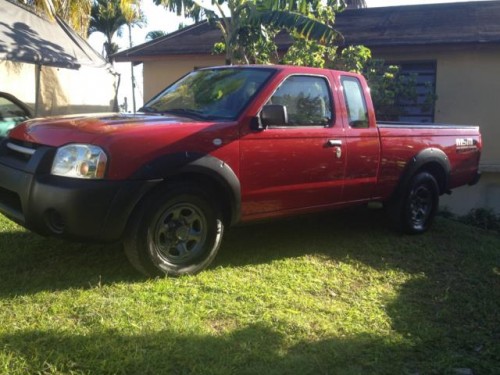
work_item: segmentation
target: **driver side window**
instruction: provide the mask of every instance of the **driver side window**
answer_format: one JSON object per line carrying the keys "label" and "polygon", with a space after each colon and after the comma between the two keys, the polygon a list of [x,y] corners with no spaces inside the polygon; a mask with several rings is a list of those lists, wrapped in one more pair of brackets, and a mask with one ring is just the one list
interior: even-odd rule
{"label": "driver side window", "polygon": [[267,104],[282,105],[286,107],[288,118],[288,125],[293,126],[325,126],[331,123],[333,118],[333,114],[330,96],[330,92],[328,82],[325,78],[314,76],[291,76],[284,81],[269,100]]}

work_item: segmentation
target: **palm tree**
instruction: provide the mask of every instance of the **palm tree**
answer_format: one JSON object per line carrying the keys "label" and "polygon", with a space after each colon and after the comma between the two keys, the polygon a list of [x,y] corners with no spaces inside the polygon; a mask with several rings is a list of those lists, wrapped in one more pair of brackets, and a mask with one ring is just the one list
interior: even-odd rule
{"label": "palm tree", "polygon": [[54,4],[56,5],[56,11],[57,15],[67,22],[80,36],[85,37],[87,34],[90,21],[90,17],[92,2],[92,0],[54,0]]}
{"label": "palm tree", "polygon": [[183,15],[184,17],[193,19],[197,24],[204,16],[204,8],[198,4],[198,0],[152,0],[157,5],[162,5],[170,11],[175,12],[179,16]]}
{"label": "palm tree", "polygon": [[80,36],[85,37],[89,26],[92,0],[18,0],[19,3],[36,8],[37,10],[42,12],[52,18],[58,16],[70,25]]}
{"label": "palm tree", "polygon": [[[121,0],[121,10],[126,22],[127,27],[129,32],[129,47],[132,48],[133,47],[132,40],[132,26],[136,26],[141,27],[145,24],[146,20],[140,8],[140,0]],[[131,73],[132,91],[133,113],[137,112],[136,111],[135,85],[135,81],[134,68],[133,63],[131,63]]]}
{"label": "palm tree", "polygon": [[[140,9],[140,0],[94,0],[91,11],[90,25],[88,31],[88,35],[96,32],[100,32],[105,36],[106,40],[104,44],[104,50],[107,58],[111,63],[111,56],[118,51],[118,47],[113,41],[114,35],[122,37],[122,26],[128,26],[130,31],[131,27],[136,25],[141,27],[145,22],[144,16]],[[130,47],[131,45],[131,34],[129,33]]]}
{"label": "palm tree", "polygon": [[[115,35],[120,37],[122,34],[122,27],[127,25],[129,32],[129,46],[132,47],[132,41],[131,32],[132,26],[141,26],[145,23],[145,19],[140,7],[140,0],[95,0],[92,8],[90,25],[88,35],[98,31],[106,37],[103,47],[107,60],[112,63],[112,55],[118,51],[118,45],[112,41]],[[132,63],[131,66],[132,93],[133,105],[134,113],[136,109],[135,92],[135,78]]]}
{"label": "palm tree", "polygon": [[99,32],[103,34],[106,39],[103,46],[104,54],[110,63],[111,61],[112,63],[111,56],[118,51],[118,45],[112,41],[115,35],[120,37],[122,34],[122,27],[128,24],[120,8],[121,0],[114,0],[110,1],[104,0],[96,0],[92,6],[90,25],[88,31],[88,35],[89,35],[95,32]]}

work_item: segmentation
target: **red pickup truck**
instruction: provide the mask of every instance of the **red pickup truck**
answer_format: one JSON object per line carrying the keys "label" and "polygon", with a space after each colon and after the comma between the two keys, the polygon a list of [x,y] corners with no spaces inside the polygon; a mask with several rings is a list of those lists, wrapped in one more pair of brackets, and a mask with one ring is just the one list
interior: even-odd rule
{"label": "red pickup truck", "polygon": [[55,235],[78,240],[123,241],[127,257],[137,269],[147,275],[178,275],[195,273],[207,267],[217,254],[225,227],[242,222],[307,213],[376,201],[383,202],[400,229],[409,233],[421,233],[428,229],[438,208],[439,196],[459,186],[476,183],[479,177],[478,168],[482,144],[478,127],[389,123],[377,123],[367,85],[362,76],[341,71],[287,66],[228,66],[196,70],[186,75],[152,99],[136,114],[106,114],[28,120],[11,131],[0,147],[0,212],[27,228],[44,235]]}

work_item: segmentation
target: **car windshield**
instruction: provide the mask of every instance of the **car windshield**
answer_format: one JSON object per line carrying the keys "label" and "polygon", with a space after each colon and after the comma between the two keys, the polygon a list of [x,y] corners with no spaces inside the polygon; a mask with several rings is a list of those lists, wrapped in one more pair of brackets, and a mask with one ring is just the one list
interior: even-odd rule
{"label": "car windshield", "polygon": [[244,68],[231,67],[229,68],[205,69],[192,72],[170,86],[147,103],[138,111],[153,113],[172,113],[203,120],[210,119],[224,119],[231,120],[236,118],[274,71],[274,69],[250,68]]}

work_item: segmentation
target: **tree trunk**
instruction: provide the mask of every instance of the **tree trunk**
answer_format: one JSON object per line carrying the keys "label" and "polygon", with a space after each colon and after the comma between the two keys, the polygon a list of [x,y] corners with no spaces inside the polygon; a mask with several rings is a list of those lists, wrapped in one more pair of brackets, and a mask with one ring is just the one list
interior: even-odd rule
{"label": "tree trunk", "polygon": [[[136,111],[136,106],[135,87],[135,83],[134,66],[132,61],[131,63],[131,71],[132,91],[132,105],[133,113],[137,112]],[[132,42],[131,29],[131,25],[129,22],[128,26],[129,32],[129,47],[132,48]]]}

